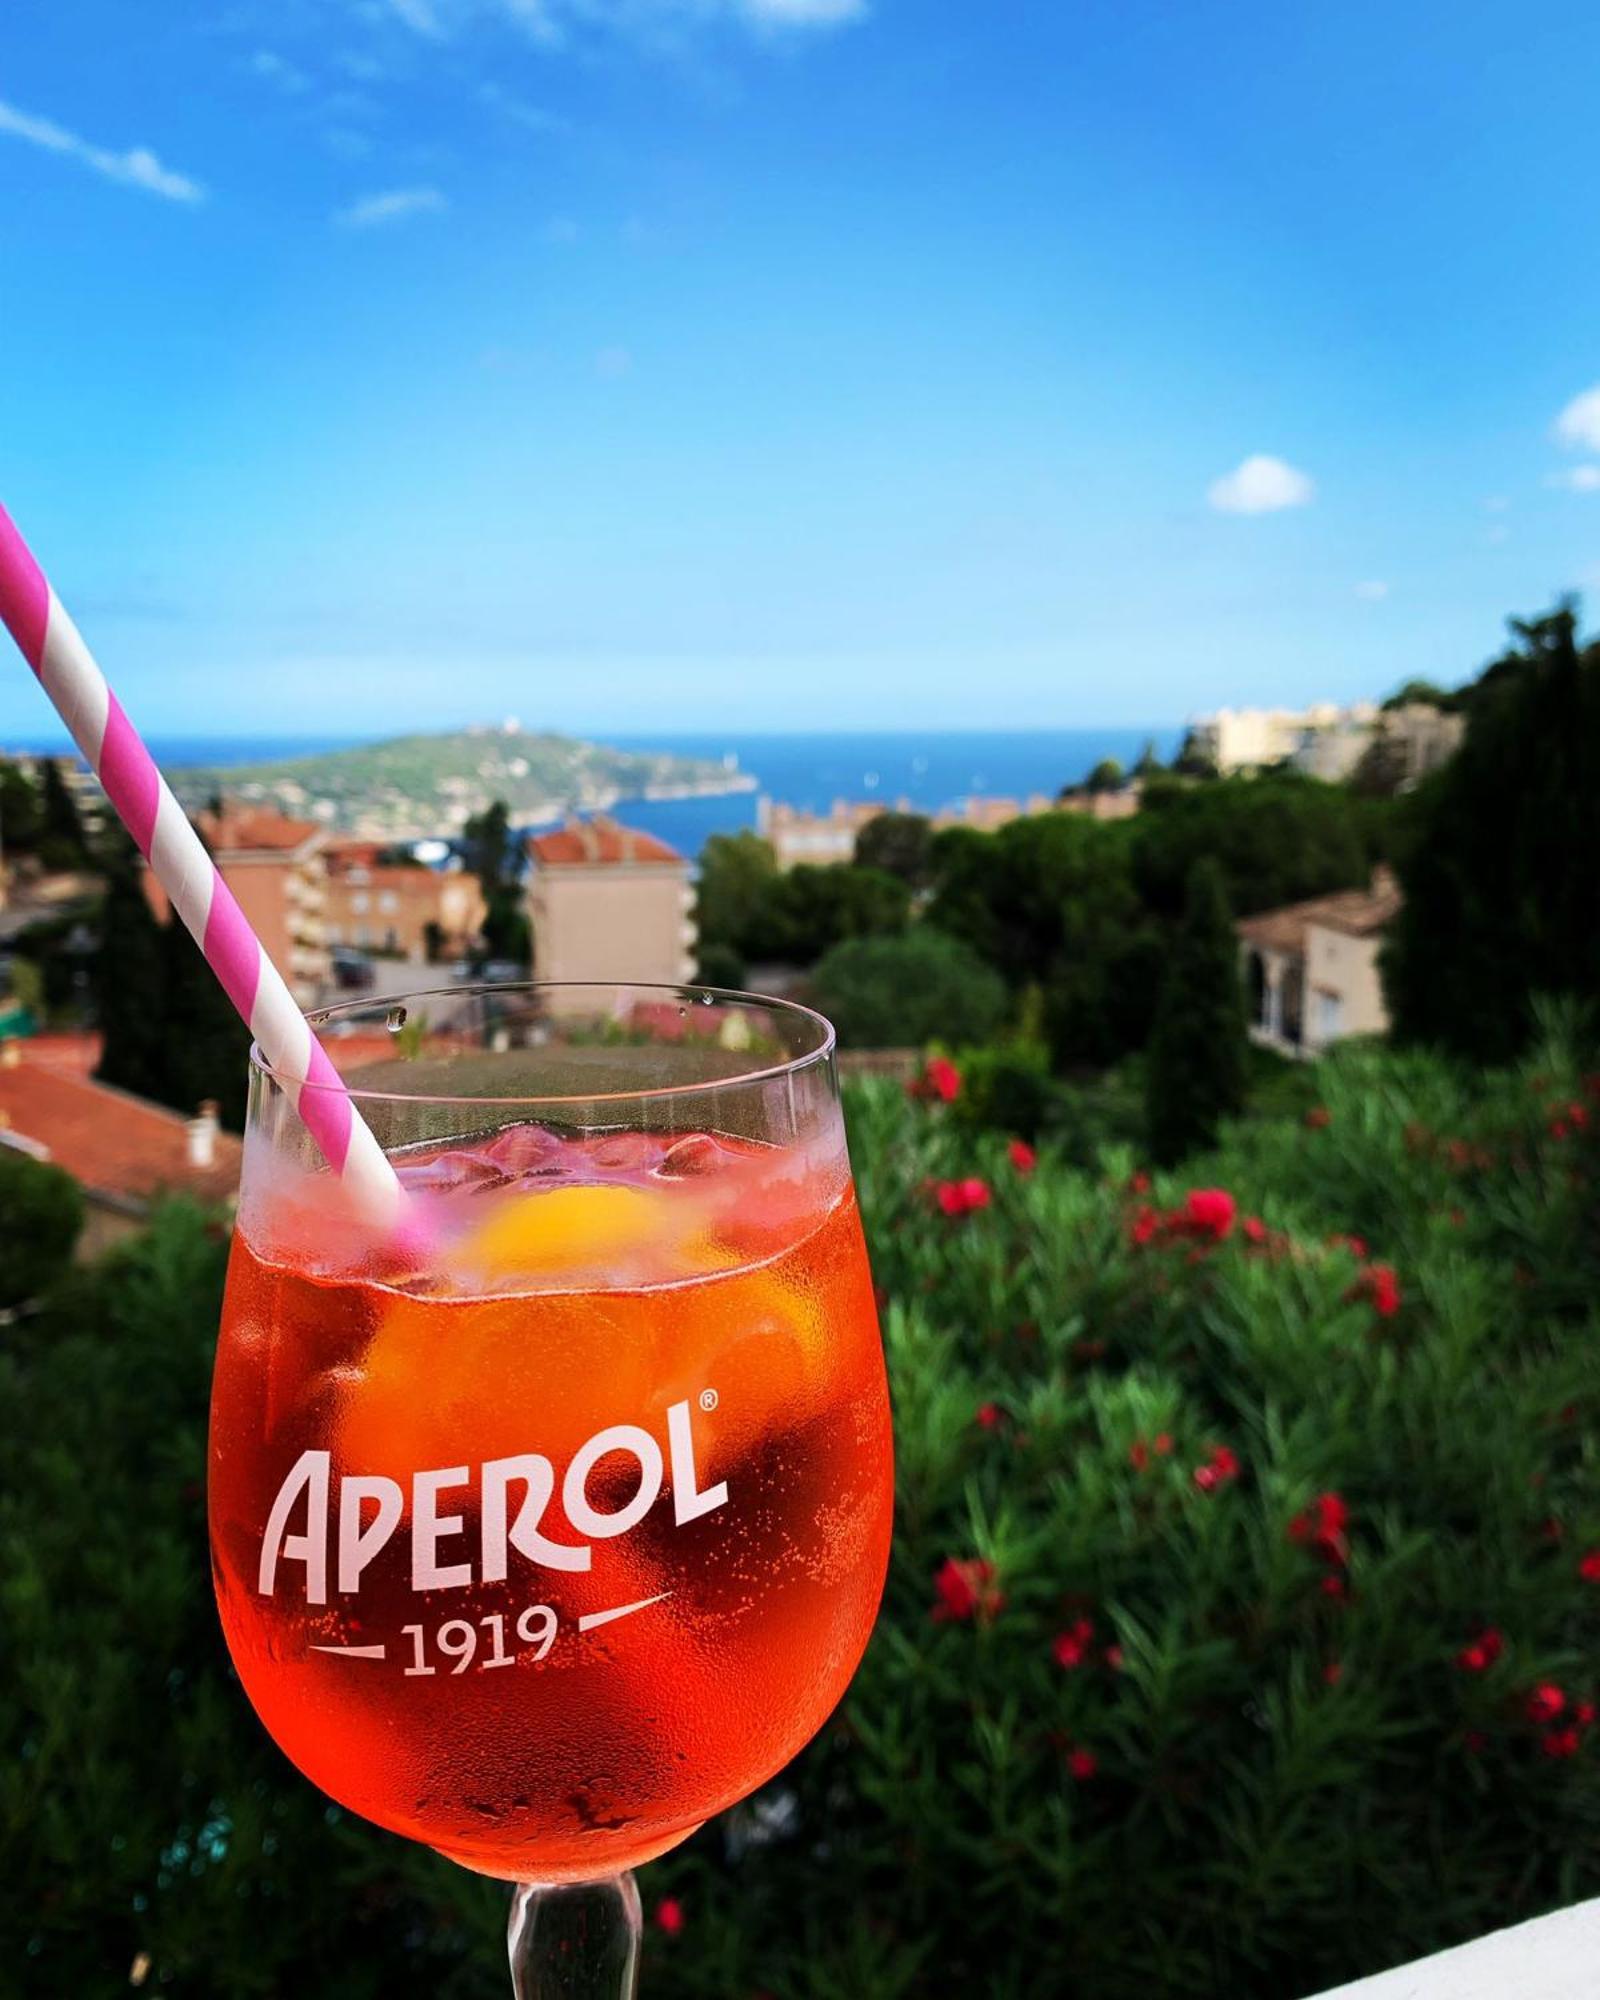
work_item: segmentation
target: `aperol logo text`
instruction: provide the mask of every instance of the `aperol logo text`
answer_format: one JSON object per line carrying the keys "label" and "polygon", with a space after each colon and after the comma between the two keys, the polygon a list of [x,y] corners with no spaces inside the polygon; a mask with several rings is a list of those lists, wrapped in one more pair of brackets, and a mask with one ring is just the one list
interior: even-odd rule
{"label": "aperol logo text", "polygon": [[[534,1565],[570,1573],[590,1570],[593,1540],[616,1538],[640,1523],[660,1496],[666,1468],[660,1444],[645,1428],[624,1424],[598,1431],[573,1456],[561,1485],[561,1506],[577,1541],[551,1539],[542,1529],[556,1486],[552,1461],[538,1452],[414,1473],[410,1483],[410,1571],[413,1590],[454,1589],[506,1581],[512,1549]],[[272,1597],[282,1564],[303,1565],[306,1603],[326,1604],[331,1566],[340,1596],[358,1592],[363,1572],[394,1537],[406,1509],[401,1483],[385,1476],[347,1475],[333,1482],[329,1450],[305,1450],[282,1483],[269,1514],[259,1563],[258,1592]],[[669,1407],[667,1425],[674,1521],[680,1527],[726,1504],[726,1482],[699,1488],[689,1403],[684,1400]],[[595,1466],[610,1454],[628,1454],[638,1465],[638,1485],[624,1505],[606,1513],[593,1506],[587,1489]],[[478,1531],[475,1550],[460,1506],[476,1486]]]}

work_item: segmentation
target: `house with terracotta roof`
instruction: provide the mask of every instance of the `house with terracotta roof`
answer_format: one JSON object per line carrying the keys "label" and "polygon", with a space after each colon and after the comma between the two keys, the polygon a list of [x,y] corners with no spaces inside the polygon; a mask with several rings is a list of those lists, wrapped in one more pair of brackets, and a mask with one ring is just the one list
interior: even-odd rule
{"label": "house with terracotta roof", "polygon": [[242,1155],[240,1139],[220,1130],[215,1104],[202,1104],[192,1118],[92,1079],[74,1063],[55,1059],[50,1051],[36,1056],[28,1043],[10,1040],[0,1045],[0,1145],[63,1167],[82,1187],[88,1212],[79,1254],[91,1255],[138,1229],[162,1194],[183,1193],[207,1205],[231,1206],[236,1194]]}
{"label": "house with terracotta roof", "polygon": [[477,878],[460,868],[441,870],[413,861],[384,859],[385,849],[373,842],[337,841],[325,847],[326,883],[325,926],[328,945],[383,952],[420,964],[428,961],[430,937],[436,941],[438,957],[453,958],[468,952],[481,927],[486,910]]}
{"label": "house with terracotta roof", "polygon": [[1258,914],[1236,923],[1249,997],[1252,1040],[1285,1054],[1310,1057],[1346,1036],[1385,1033],[1390,1025],[1377,962],[1384,935],[1401,908],[1401,891],[1389,869],[1378,868],[1368,888],[1338,892]]}
{"label": "house with terracotta roof", "polygon": [[[693,896],[689,861],[663,841],[602,815],[569,820],[561,828],[527,837],[527,909],[533,936],[535,973],[542,980],[680,984],[694,978],[696,932],[691,916]],[[562,1011],[558,997],[551,1011]]]}
{"label": "house with terracotta roof", "polygon": [[[191,816],[228,887],[302,1007],[317,1005],[332,977],[325,922],[327,829],[316,822],[294,819],[270,807],[227,800]],[[148,869],[144,876],[147,898],[163,923],[169,916],[168,898]]]}

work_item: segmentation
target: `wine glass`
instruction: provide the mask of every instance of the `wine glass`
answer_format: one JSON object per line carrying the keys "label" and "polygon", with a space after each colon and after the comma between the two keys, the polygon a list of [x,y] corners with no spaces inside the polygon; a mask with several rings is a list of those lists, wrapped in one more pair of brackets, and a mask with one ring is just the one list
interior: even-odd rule
{"label": "wine glass", "polygon": [[641,1917],[631,1873],[768,1780],[817,1731],[844,1691],[869,1637],[886,1569],[892,1510],[891,1428],[874,1302],[845,1144],[829,1024],[799,1005],[695,989],[534,984],[451,989],[325,1010],[312,1024],[409,1191],[405,1229],[377,1235],[318,1157],[279,1080],[253,1050],[243,1180],[214,1378],[208,1500],[222,1626],[242,1684],[270,1734],[306,1776],[339,1803],[472,1869],[513,1882],[510,1952],[518,2000],[633,1993]]}

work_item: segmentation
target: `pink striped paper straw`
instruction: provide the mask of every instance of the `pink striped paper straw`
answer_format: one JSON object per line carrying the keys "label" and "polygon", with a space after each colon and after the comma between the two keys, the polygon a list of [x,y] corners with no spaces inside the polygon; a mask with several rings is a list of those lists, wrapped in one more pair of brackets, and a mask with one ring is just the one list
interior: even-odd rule
{"label": "pink striped paper straw", "polygon": [[266,952],[8,514],[0,504],[0,615],[176,910],[232,1001],[328,1163],[378,1224],[397,1224],[406,1202],[398,1177]]}

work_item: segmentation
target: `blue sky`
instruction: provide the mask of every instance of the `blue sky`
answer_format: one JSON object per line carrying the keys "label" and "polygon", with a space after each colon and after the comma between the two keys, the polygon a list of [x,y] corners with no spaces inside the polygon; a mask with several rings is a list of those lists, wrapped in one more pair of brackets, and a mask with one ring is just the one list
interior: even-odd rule
{"label": "blue sky", "polygon": [[[499,717],[596,731],[1160,723],[1212,705],[1380,693],[1414,672],[1458,680],[1496,648],[1504,617],[1600,581],[1600,393],[1600,301],[1592,99],[1600,26],[1592,6],[1051,0],[235,0],[204,11],[176,0],[10,0],[0,94],[0,490],[138,721],[151,733],[387,731]],[[0,741],[40,737],[39,693],[21,668],[0,677]]]}

